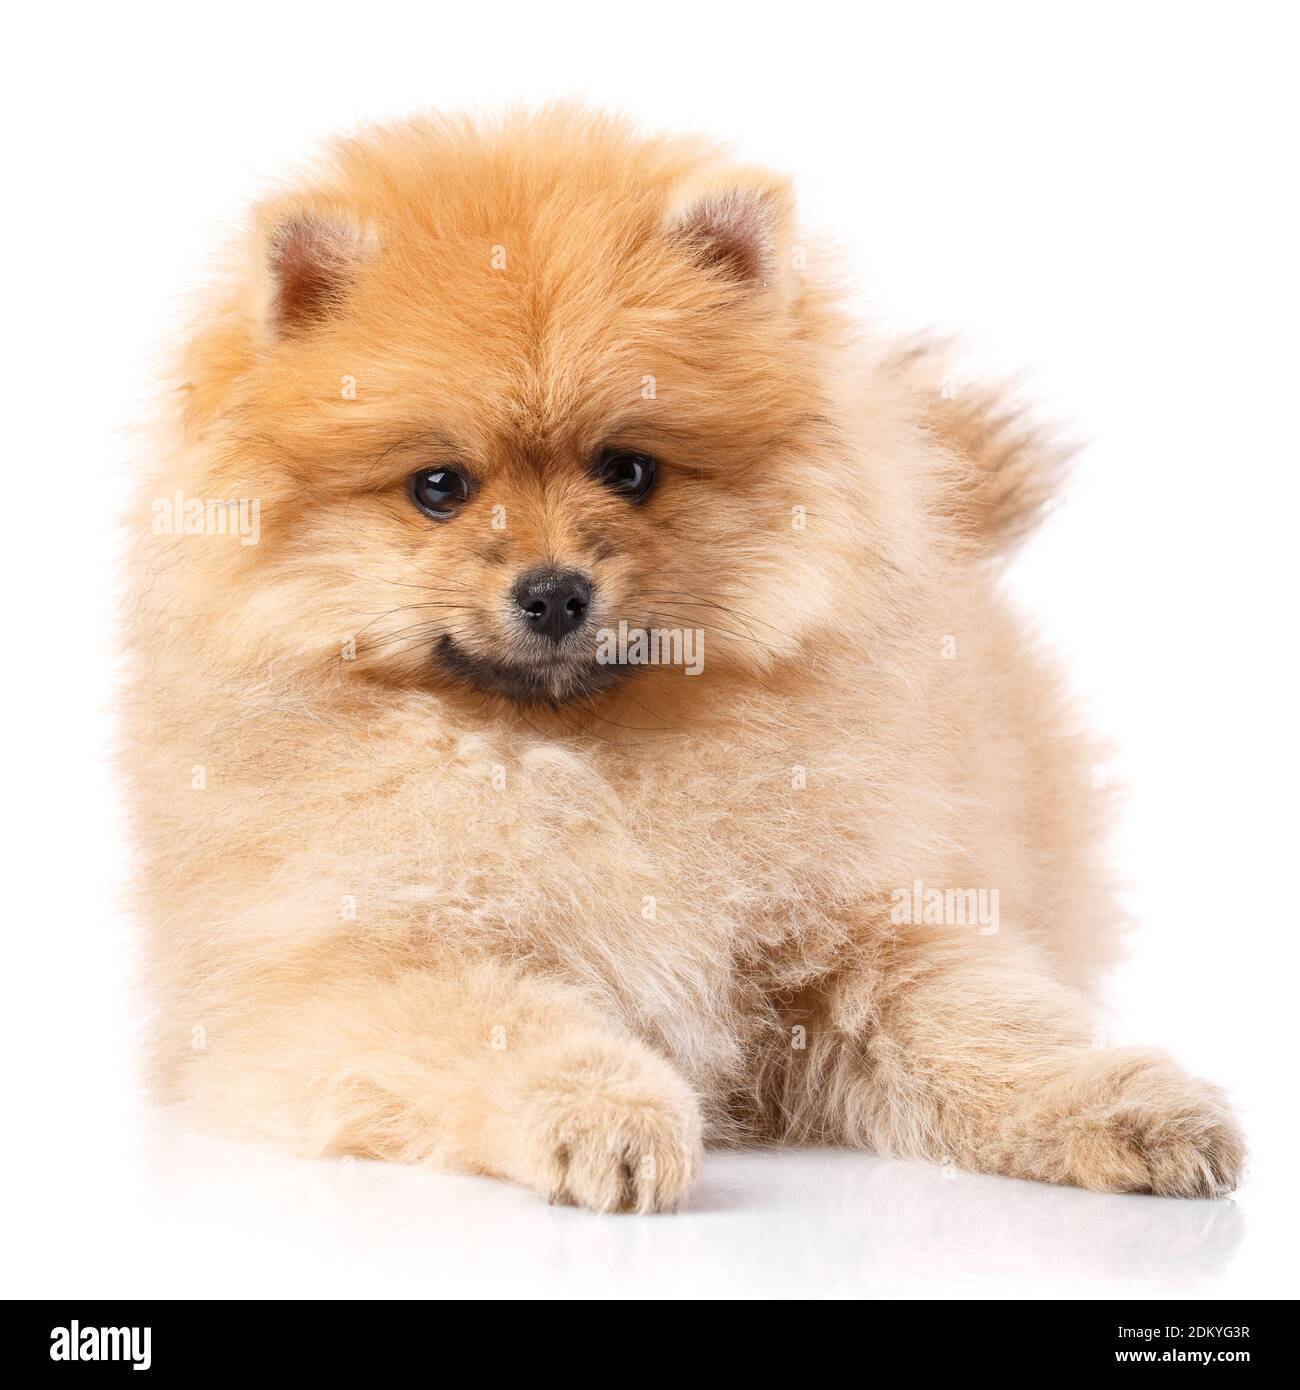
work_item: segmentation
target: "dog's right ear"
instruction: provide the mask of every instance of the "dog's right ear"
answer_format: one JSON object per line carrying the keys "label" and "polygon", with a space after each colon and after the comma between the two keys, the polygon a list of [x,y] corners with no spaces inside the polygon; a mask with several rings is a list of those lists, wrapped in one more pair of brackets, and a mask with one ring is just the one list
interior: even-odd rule
{"label": "dog's right ear", "polygon": [[270,333],[277,338],[305,333],[331,318],[344,303],[356,272],[365,259],[378,247],[377,235],[348,212],[330,208],[299,208],[287,211],[267,209],[262,213],[259,243],[262,265],[262,316]]}
{"label": "dog's right ear", "polygon": [[788,182],[765,171],[743,168],[723,171],[705,171],[677,189],[663,221],[664,231],[702,267],[739,287],[767,287],[784,281],[793,216],[793,194]]}

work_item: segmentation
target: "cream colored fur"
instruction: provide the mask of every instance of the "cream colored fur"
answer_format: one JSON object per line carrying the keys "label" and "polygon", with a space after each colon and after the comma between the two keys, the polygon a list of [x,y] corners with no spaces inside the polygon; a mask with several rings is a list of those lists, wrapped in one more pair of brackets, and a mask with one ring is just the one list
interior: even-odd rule
{"label": "cream colored fur", "polygon": [[[340,144],[325,165],[257,210],[248,241],[203,305],[141,498],[130,607],[126,751],[143,851],[139,900],[150,938],[160,1083],[205,1125],[313,1154],[354,1153],[502,1177],[603,1211],[670,1209],[690,1191],[704,1144],[821,1141],[1097,1189],[1212,1196],[1237,1182],[1243,1149],[1221,1096],[1159,1054],[1095,1046],[1092,986],[1115,952],[1118,918],[1098,849],[1108,810],[1089,773],[1099,756],[997,585],[998,561],[1050,494],[1058,457],[994,392],[946,394],[943,354],[879,341],[845,321],[825,258],[795,230],[788,187],[695,141],[642,138],[619,122],[565,109],[485,123],[419,120]],[[645,667],[608,692],[525,706],[447,675],[430,657],[444,635],[493,660],[517,655],[505,594],[522,568],[545,561],[592,573],[597,619],[703,629],[705,672]],[[152,502],[184,496],[259,500],[260,538],[155,534]],[[940,889],[997,889],[999,928],[898,922],[895,896],[918,882]],[[454,447],[481,489],[450,523],[429,522],[405,496],[405,478]],[[659,488],[635,509],[590,478],[591,449],[613,437],[663,460]]]}

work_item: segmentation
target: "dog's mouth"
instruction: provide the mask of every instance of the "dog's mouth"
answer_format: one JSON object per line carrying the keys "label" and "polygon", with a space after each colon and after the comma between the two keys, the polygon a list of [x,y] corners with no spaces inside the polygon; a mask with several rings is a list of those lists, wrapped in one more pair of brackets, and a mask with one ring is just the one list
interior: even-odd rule
{"label": "dog's mouth", "polygon": [[443,635],[435,646],[434,661],[440,671],[480,691],[503,696],[519,704],[555,706],[590,698],[608,691],[628,673],[628,666],[597,661],[593,655],[579,651],[537,655],[527,660],[509,661],[488,657],[462,648],[448,635]]}

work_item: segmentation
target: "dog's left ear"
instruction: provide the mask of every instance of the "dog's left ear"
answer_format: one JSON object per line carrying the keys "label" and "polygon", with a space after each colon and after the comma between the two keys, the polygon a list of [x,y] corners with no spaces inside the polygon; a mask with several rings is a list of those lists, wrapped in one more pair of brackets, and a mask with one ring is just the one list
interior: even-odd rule
{"label": "dog's left ear", "polygon": [[287,210],[262,208],[259,244],[262,283],[262,317],[275,337],[298,335],[327,320],[345,302],[353,277],[363,261],[377,248],[378,240],[374,232],[349,213],[333,208],[295,208]]}
{"label": "dog's left ear", "polygon": [[791,239],[793,219],[793,192],[789,183],[765,172],[740,170],[691,182],[679,189],[669,206],[663,225],[665,233],[691,255],[697,263],[734,284],[783,289],[792,275]]}

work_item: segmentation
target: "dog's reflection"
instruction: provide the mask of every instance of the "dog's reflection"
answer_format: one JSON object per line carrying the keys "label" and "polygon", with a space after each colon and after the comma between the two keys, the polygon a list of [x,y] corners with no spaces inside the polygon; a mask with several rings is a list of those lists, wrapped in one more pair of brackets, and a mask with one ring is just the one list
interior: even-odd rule
{"label": "dog's reflection", "polygon": [[836,1150],[781,1150],[710,1153],[701,1184],[677,1215],[608,1217],[544,1202],[520,1189],[485,1178],[451,1177],[357,1160],[305,1162],[197,1134],[161,1119],[155,1134],[155,1191],[168,1207],[233,1234],[233,1227],[269,1249],[309,1241],[347,1284],[374,1276],[419,1287],[450,1272],[464,1294],[537,1296],[824,1297],[994,1296],[1017,1293],[1050,1297],[1129,1296],[1197,1292],[1225,1270],[1243,1240],[1244,1216],[1231,1200],[1197,1201],[1093,1193]]}

